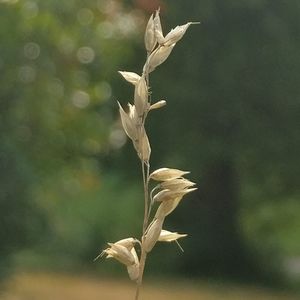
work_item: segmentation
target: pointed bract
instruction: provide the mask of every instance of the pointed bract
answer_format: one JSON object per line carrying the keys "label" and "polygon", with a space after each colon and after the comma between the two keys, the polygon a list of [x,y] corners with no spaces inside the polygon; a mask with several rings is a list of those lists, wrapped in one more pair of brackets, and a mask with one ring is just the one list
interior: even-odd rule
{"label": "pointed bract", "polygon": [[130,139],[134,141],[136,141],[138,137],[138,132],[137,127],[134,120],[125,112],[119,102],[118,103],[119,107],[119,111],[123,128],[125,132]]}
{"label": "pointed bract", "polygon": [[157,241],[160,235],[162,229],[163,221],[164,223],[164,218],[160,218],[156,219],[156,217],[150,224],[147,229],[145,235],[145,237],[143,243],[144,250],[147,252],[150,252],[153,248]]}
{"label": "pointed bract", "polygon": [[166,105],[166,101],[165,100],[161,100],[151,105],[149,109],[150,110],[158,109]]}
{"label": "pointed bract", "polygon": [[155,26],[154,22],[153,13],[150,17],[146,28],[144,40],[145,44],[145,49],[146,47],[147,52],[152,52],[152,51],[155,47],[157,43],[157,40],[155,34]]}
{"label": "pointed bract", "polygon": [[118,71],[122,76],[125,80],[133,84],[134,85],[136,85],[139,81],[141,77],[137,74],[133,72],[122,71]]}
{"label": "pointed bract", "polygon": [[195,24],[199,24],[199,22],[189,22],[183,25],[177,26],[173,29],[165,36],[164,41],[164,45],[171,45],[178,42],[183,36],[190,25]]}
{"label": "pointed bract", "polygon": [[148,102],[148,90],[146,82],[144,77],[142,75],[139,80],[135,87],[134,97],[134,101],[135,107],[139,117],[142,117],[147,110],[149,105]]}
{"label": "pointed bract", "polygon": [[176,232],[171,232],[166,230],[162,230],[159,237],[158,241],[167,242],[171,242],[175,241],[180,238],[186,237],[188,235],[186,234],[180,234]]}
{"label": "pointed bract", "polygon": [[171,53],[175,45],[175,42],[174,44],[166,46],[161,46],[154,50],[148,58],[144,67],[144,71],[150,72],[154,71],[156,67],[163,63],[168,57]]}
{"label": "pointed bract", "polygon": [[156,170],[150,174],[150,178],[157,181],[164,181],[173,179],[181,177],[186,174],[190,173],[191,172],[170,168],[161,168]]}

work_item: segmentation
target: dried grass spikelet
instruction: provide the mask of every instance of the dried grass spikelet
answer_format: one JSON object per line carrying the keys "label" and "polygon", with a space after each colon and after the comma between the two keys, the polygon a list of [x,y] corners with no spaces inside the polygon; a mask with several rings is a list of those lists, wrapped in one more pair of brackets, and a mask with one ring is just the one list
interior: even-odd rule
{"label": "dried grass spikelet", "polygon": [[152,52],[152,51],[155,47],[157,43],[157,40],[155,34],[155,26],[154,22],[153,13],[150,17],[146,27],[144,39],[145,45],[147,52]]}
{"label": "dried grass spikelet", "polygon": [[161,188],[170,190],[174,191],[175,190],[179,190],[191,187],[195,185],[195,183],[188,180],[184,178],[177,178],[173,179],[164,181],[160,184]]}
{"label": "dried grass spikelet", "polygon": [[128,137],[133,141],[137,141],[138,139],[139,131],[138,133],[137,122],[135,115],[135,108],[130,103],[129,106],[129,114],[126,113],[123,109],[119,102],[118,103],[119,107],[119,111],[123,128]]}
{"label": "dried grass spikelet", "polygon": [[156,170],[150,174],[150,179],[152,179],[158,181],[163,181],[170,180],[182,177],[182,176],[191,172],[187,171],[183,171],[178,169],[166,168],[161,168]]}
{"label": "dried grass spikelet", "polygon": [[195,24],[200,24],[200,22],[189,22],[183,25],[177,26],[173,29],[165,36],[164,40],[163,45],[167,46],[176,43],[183,37],[187,30],[190,25]]}
{"label": "dried grass spikelet", "polygon": [[138,279],[139,275],[139,261],[135,248],[132,248],[131,250],[131,254],[133,255],[135,263],[131,265],[128,265],[127,268],[128,274],[131,280],[136,281]]}
{"label": "dried grass spikelet", "polygon": [[142,117],[147,110],[149,105],[148,100],[148,90],[145,78],[142,75],[139,80],[135,86],[134,99],[134,103],[138,116],[138,117]]}
{"label": "dried grass spikelet", "polygon": [[126,81],[130,82],[131,84],[136,85],[139,81],[141,77],[137,74],[133,72],[122,71],[118,71]]}
{"label": "dried grass spikelet", "polygon": [[159,12],[160,14],[160,9],[159,9],[157,10],[156,11],[155,16],[153,20],[154,24],[154,30],[160,32],[163,36],[161,22]]}
{"label": "dried grass spikelet", "polygon": [[160,218],[154,218],[152,222],[149,225],[145,233],[144,239],[142,244],[146,252],[150,252],[153,248],[158,240],[159,237],[161,232],[163,223],[164,221],[164,217]]}
{"label": "dried grass spikelet", "polygon": [[158,109],[166,105],[166,101],[165,100],[161,100],[155,103],[150,106],[149,111],[151,110]]}
{"label": "dried grass spikelet", "polygon": [[144,72],[149,72],[149,73],[155,70],[157,66],[158,66],[161,64],[168,58],[172,51],[175,45],[175,42],[174,44],[166,46],[161,46],[154,50],[148,58],[145,64],[144,68]]}
{"label": "dried grass spikelet", "polygon": [[149,140],[145,130],[142,126],[138,136],[137,142],[134,143],[134,146],[136,150],[138,155],[142,161],[147,162],[148,162],[151,154],[151,148]]}
{"label": "dried grass spikelet", "polygon": [[182,199],[185,194],[192,192],[198,188],[189,188],[191,189],[187,189],[183,190],[186,191],[177,197],[170,200],[164,201],[162,201],[157,210],[155,216],[157,218],[163,218],[170,214],[178,205]]}
{"label": "dried grass spikelet", "polygon": [[106,258],[114,258],[123,264],[127,266],[132,265],[135,263],[135,259],[132,253],[126,247],[119,244],[113,243],[109,243],[107,244],[111,247],[104,250],[103,251],[101,255],[107,255]]}
{"label": "dried grass spikelet", "polygon": [[167,242],[172,242],[178,240],[180,238],[186,237],[188,235],[186,234],[180,234],[176,232],[171,232],[163,229],[162,231],[161,229],[160,237],[159,235],[158,241]]}
{"label": "dried grass spikelet", "polygon": [[137,239],[133,238],[124,238],[126,239],[122,239],[114,243],[114,244],[123,246],[129,250],[130,252],[134,246],[138,241]]}
{"label": "dried grass spikelet", "polygon": [[159,202],[170,201],[182,196],[192,191],[188,189],[176,190],[172,190],[165,189],[159,192],[153,197],[153,201]]}

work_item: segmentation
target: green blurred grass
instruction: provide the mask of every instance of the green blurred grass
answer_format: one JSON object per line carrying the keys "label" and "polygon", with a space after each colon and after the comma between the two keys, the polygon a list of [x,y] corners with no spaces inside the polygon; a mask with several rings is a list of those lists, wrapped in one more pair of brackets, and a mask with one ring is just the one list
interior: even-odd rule
{"label": "green blurred grass", "polygon": [[[52,299],[59,300],[97,300],[101,299],[110,300],[132,300],[134,297],[135,288],[134,284],[128,281],[99,278],[84,276],[74,276],[59,274],[37,273],[21,273],[8,280],[5,284],[5,291],[0,295],[2,300],[48,300]],[[222,285],[214,285],[202,283],[173,281],[164,281],[162,282],[154,282],[145,284],[142,289],[141,300],[148,300],[152,299],[159,300],[164,300],[168,299],[177,300],[181,299],[198,300],[254,300],[295,300],[300,298],[296,295],[292,295],[282,292],[269,291],[265,289],[250,287],[238,287]]]}

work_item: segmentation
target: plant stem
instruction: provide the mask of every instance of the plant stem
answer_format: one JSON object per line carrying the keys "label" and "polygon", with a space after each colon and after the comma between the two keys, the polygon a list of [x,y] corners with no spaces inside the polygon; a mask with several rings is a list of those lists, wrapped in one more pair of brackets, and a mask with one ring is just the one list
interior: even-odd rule
{"label": "plant stem", "polygon": [[[148,226],[149,218],[151,207],[151,203],[149,203],[149,184],[150,166],[149,161],[145,162],[146,161],[141,160],[142,168],[143,181],[144,193],[144,213],[143,228],[141,242],[141,252],[139,270],[139,276],[137,280],[136,292],[135,296],[135,300],[139,300],[140,288],[142,284],[143,278],[143,277],[145,266],[147,256],[147,252],[144,250],[144,246],[143,246],[145,234],[146,230]],[[145,73],[145,78],[147,86],[147,90],[149,91],[149,73],[147,70]],[[144,127],[147,114],[147,112],[143,117],[142,123],[142,127]],[[149,103],[151,103],[151,97],[149,94]],[[147,56],[147,60],[150,54],[148,51]]]}
{"label": "plant stem", "polygon": [[135,300],[138,300],[139,298],[140,288],[142,284],[143,276],[145,265],[147,255],[146,251],[145,251],[142,246],[142,250],[140,259],[139,276],[138,280],[137,281],[137,285],[136,289]]}

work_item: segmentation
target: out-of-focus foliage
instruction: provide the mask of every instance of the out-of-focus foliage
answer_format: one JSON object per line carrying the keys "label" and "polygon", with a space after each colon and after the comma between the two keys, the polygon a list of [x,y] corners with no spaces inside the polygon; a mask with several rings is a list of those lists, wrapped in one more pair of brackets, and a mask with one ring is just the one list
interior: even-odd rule
{"label": "out-of-focus foliage", "polygon": [[[179,167],[186,167],[197,178],[199,189],[198,197],[184,203],[184,210],[179,210],[173,226],[180,222],[180,228],[187,223],[186,230],[192,237],[186,241],[187,254],[181,259],[183,268],[189,272],[193,269],[196,274],[204,273],[218,275],[232,273],[234,277],[251,276],[270,264],[273,256],[269,254],[279,249],[286,255],[299,255],[300,240],[296,236],[299,231],[299,159],[300,137],[299,123],[300,107],[300,39],[300,7],[298,1],[220,1],[165,1],[166,28],[187,20],[201,21],[202,25],[189,31],[182,43],[175,48],[165,67],[156,72],[152,83],[160,94],[153,97],[165,96],[169,104],[162,119],[158,113],[153,122],[153,155],[160,165],[176,161]],[[250,249],[255,248],[262,260],[255,263],[257,256]]]}
{"label": "out-of-focus foliage", "polygon": [[[8,261],[6,256],[21,248],[25,241],[32,244],[33,238],[43,244],[47,241],[54,246],[56,239],[69,245],[64,250],[71,246],[73,256],[75,249],[80,249],[84,242],[67,241],[74,238],[88,240],[88,236],[83,227],[77,233],[79,217],[76,212],[76,201],[79,197],[83,208],[94,209],[94,203],[85,203],[84,199],[96,198],[89,195],[98,190],[101,185],[99,178],[98,158],[110,149],[119,148],[124,142],[124,136],[115,120],[112,108],[116,104],[112,99],[112,83],[117,77],[117,69],[133,54],[129,43],[133,42],[139,32],[138,27],[143,20],[137,12],[127,11],[119,1],[45,1],[31,0],[29,1],[1,1],[0,6],[0,140],[0,241],[0,266]],[[62,234],[63,238],[59,239],[60,232],[69,232]],[[68,224],[69,216],[73,218]],[[72,228],[64,227],[72,224]]]}

